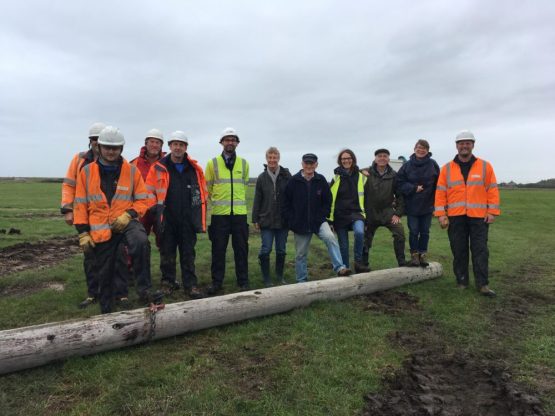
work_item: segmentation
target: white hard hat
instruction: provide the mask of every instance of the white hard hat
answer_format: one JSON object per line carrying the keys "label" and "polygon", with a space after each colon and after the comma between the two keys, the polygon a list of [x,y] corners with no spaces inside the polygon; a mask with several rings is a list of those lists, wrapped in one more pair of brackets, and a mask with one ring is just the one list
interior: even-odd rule
{"label": "white hard hat", "polygon": [[222,132],[220,138],[220,143],[222,142],[223,138],[228,136],[232,136],[236,137],[238,143],[240,141],[235,129],[231,127],[226,127]]}
{"label": "white hard hat", "polygon": [[106,126],[104,123],[100,122],[95,122],[97,123],[92,124],[89,129],[89,138],[92,137],[98,137],[100,133]]}
{"label": "white hard hat", "polygon": [[171,144],[171,142],[176,141],[178,141],[188,144],[188,139],[186,135],[183,131],[179,131],[179,130],[171,133],[170,138],[168,141],[168,144]]}
{"label": "white hard hat", "polygon": [[459,132],[456,137],[456,142],[460,141],[464,141],[466,140],[470,141],[475,142],[475,138],[472,132],[468,130],[464,130],[464,131]]}
{"label": "white hard hat", "polygon": [[150,138],[158,139],[159,140],[163,142],[163,134],[159,129],[153,128],[147,132],[145,139],[145,141]]}
{"label": "white hard hat", "polygon": [[100,133],[98,140],[98,144],[102,145],[111,146],[122,146],[126,143],[123,135],[117,127],[110,126],[106,126]]}

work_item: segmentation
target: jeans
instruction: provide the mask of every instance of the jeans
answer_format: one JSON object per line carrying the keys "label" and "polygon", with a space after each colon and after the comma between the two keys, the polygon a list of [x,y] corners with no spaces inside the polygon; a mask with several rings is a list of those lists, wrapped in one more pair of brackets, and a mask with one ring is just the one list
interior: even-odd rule
{"label": "jeans", "polygon": [[275,229],[263,228],[260,230],[261,236],[261,246],[259,256],[263,256],[268,255],[271,253],[274,240],[275,238],[275,247],[276,255],[286,255],[286,243],[288,235],[288,229],[285,228],[281,229]]}
{"label": "jeans", "polygon": [[418,216],[407,215],[408,222],[409,234],[409,245],[411,253],[426,253],[428,248],[429,236],[429,232],[431,224],[432,213]]}
{"label": "jeans", "polygon": [[[360,220],[355,220],[352,224],[354,235],[354,258],[356,263],[362,263],[362,253],[364,245],[364,231],[365,225],[364,221]],[[348,267],[350,263],[349,260],[349,245],[348,228],[346,227],[344,228],[336,229],[337,236],[343,263]]]}
{"label": "jeans", "polygon": [[[296,254],[295,265],[297,282],[306,282],[308,279],[307,262],[307,258],[309,246],[313,233],[303,234],[294,233],[295,240]],[[346,267],[345,266],[342,261],[341,255],[338,243],[328,223],[324,221],[321,225],[317,235],[326,245],[331,259],[334,271],[337,272]]]}

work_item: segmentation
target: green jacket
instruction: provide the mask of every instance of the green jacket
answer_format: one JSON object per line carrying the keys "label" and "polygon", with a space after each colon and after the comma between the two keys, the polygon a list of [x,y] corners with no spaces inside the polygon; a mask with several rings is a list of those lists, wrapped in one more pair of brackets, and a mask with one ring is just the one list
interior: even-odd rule
{"label": "green jacket", "polygon": [[382,225],[389,224],[393,215],[401,217],[404,213],[404,200],[397,184],[397,173],[388,165],[383,176],[380,176],[376,169],[375,162],[368,170],[369,174],[364,189],[364,203],[367,223],[381,224]]}

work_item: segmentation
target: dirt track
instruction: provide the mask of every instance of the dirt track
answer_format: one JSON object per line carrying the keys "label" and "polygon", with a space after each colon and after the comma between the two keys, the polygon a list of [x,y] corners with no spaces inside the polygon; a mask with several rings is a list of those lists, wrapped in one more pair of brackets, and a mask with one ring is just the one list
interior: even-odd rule
{"label": "dirt track", "polygon": [[52,266],[80,252],[76,236],[57,237],[47,240],[31,243],[26,242],[0,249],[0,278],[7,275],[29,269],[40,269]]}
{"label": "dirt track", "polygon": [[[500,360],[496,361],[470,355],[450,345],[441,336],[434,322],[425,322],[419,329],[409,333],[394,332],[390,337],[391,343],[411,352],[399,371],[384,378],[384,391],[365,395],[366,404],[361,414],[365,416],[418,416],[422,415],[437,416],[536,416],[545,415],[539,398],[512,381],[510,370],[502,365]],[[369,302],[365,310],[369,310],[392,314],[398,313],[403,309],[407,311],[417,311],[417,298],[402,292],[386,292],[369,295],[365,297]],[[528,305],[523,312],[521,299],[516,296],[507,300],[508,310],[503,310],[504,320],[500,321],[491,337],[495,338],[507,333],[511,327],[519,326],[526,317],[533,301],[540,304],[555,300],[544,296],[537,297],[526,295]],[[500,314],[500,307],[492,309],[491,314],[496,316]]]}

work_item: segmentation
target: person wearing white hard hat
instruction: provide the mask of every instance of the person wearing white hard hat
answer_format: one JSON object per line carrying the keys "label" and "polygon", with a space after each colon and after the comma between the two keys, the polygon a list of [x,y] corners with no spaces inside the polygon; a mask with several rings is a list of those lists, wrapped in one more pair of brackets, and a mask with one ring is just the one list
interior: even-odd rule
{"label": "person wearing white hard hat", "polygon": [[[137,291],[142,302],[148,302],[159,299],[159,293],[155,296],[150,294],[151,283],[150,270],[150,253],[147,242],[147,234],[137,218],[145,213],[149,205],[149,196],[139,170],[127,162],[121,155],[125,141],[123,134],[115,127],[107,126],[100,133],[98,140],[99,155],[97,160],[85,166],[78,174],[74,205],[75,209],[74,224],[79,234],[79,243],[84,252],[93,252],[98,265],[99,299],[101,313],[111,313],[116,294],[127,291],[127,281],[119,275],[116,264],[121,252],[121,244],[125,245],[131,258],[137,281]],[[129,306],[126,298],[122,305]]]}
{"label": "person wearing white hard hat", "polygon": [[242,291],[249,289],[248,268],[248,233],[246,191],[249,179],[249,166],[247,161],[236,154],[236,149],[240,142],[239,137],[235,129],[228,127],[222,131],[219,141],[223,149],[221,154],[208,161],[206,169],[206,178],[212,209],[211,223],[208,229],[208,233],[212,244],[212,262],[211,267],[212,283],[208,288],[207,295],[214,295],[222,293],[225,273],[225,259],[230,234],[232,239],[237,284]]}
{"label": "person wearing white hard hat", "polygon": [[475,140],[473,133],[467,130],[459,133],[455,139],[457,151],[455,158],[442,167],[439,176],[435,195],[434,210],[434,215],[438,218],[441,228],[448,228],[448,235],[453,256],[453,268],[458,288],[465,289],[469,284],[469,254],[471,251],[473,269],[476,287],[482,295],[489,297],[496,297],[495,292],[489,288],[489,253],[487,244],[489,226],[500,213],[500,200],[495,174],[490,163],[473,155]]}
{"label": "person wearing white hard hat", "polygon": [[[97,143],[98,137],[105,124],[101,122],[96,122],[89,127],[88,140],[89,149],[75,154],[71,161],[66,174],[63,180],[62,187],[61,212],[66,223],[71,226],[73,225],[74,215],[73,208],[75,196],[77,177],[79,172],[83,167],[97,159],[98,155],[98,147]],[[88,293],[86,299],[79,304],[79,308],[85,308],[89,305],[97,301],[98,291],[98,281],[96,264],[94,256],[90,253],[85,253],[84,258],[84,270],[86,278],[87,288]]]}
{"label": "person wearing white hard hat", "polygon": [[195,268],[197,233],[206,232],[206,204],[207,190],[203,170],[196,160],[192,159],[187,152],[189,140],[183,131],[176,131],[171,134],[168,142],[170,153],[155,163],[147,175],[147,189],[153,198],[149,199],[151,206],[149,210],[155,219],[157,236],[159,241],[160,257],[160,268],[162,276],[162,286],[167,288],[169,293],[180,288],[176,278],[176,251],[179,250],[180,263],[184,290],[193,299],[204,297],[199,288]]}
{"label": "person wearing white hard hat", "polygon": [[[129,162],[140,170],[143,179],[146,183],[147,176],[150,169],[156,162],[166,155],[166,153],[162,151],[164,140],[163,133],[159,129],[153,128],[146,133],[144,145],[140,150],[140,155]],[[154,218],[148,211],[140,220],[144,227],[148,236],[153,229],[156,235]],[[159,245],[158,236],[156,240],[157,245]]]}

